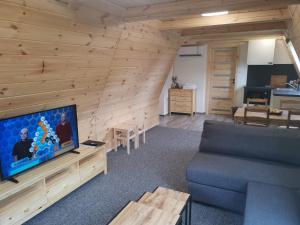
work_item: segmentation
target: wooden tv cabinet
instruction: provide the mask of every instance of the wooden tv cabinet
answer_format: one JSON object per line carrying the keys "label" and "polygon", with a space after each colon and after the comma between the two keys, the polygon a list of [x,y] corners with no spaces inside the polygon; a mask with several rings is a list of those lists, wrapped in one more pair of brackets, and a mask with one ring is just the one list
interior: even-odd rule
{"label": "wooden tv cabinet", "polygon": [[105,145],[100,147],[93,147],[83,145],[82,144],[78,150],[79,154],[66,153],[27,172],[15,177],[20,182],[17,184],[7,181],[0,182],[0,225],[21,224],[33,217],[77,188],[97,175],[103,172],[105,175],[107,172],[107,167],[106,150]]}

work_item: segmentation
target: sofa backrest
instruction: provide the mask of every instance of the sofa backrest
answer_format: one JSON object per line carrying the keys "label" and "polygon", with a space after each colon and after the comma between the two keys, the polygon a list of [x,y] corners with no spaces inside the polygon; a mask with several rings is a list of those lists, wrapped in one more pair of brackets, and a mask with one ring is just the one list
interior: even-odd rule
{"label": "sofa backrest", "polygon": [[205,121],[199,150],[202,152],[216,153],[220,154],[231,155],[242,157],[254,158],[279,162],[300,166],[300,130],[296,129],[266,128],[241,125],[237,125],[232,123],[228,123],[215,121]]}

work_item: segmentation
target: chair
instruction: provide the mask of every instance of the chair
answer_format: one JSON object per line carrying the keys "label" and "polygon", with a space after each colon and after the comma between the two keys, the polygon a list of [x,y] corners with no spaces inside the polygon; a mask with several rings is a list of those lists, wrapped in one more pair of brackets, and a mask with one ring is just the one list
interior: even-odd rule
{"label": "chair", "polygon": [[[288,117],[287,127],[288,129],[293,128],[298,128],[299,130],[300,126],[300,110],[289,110]],[[297,119],[293,119],[293,116],[297,116],[298,117]]]}
{"label": "chair", "polygon": [[261,126],[265,126],[265,127],[269,126],[269,123],[270,111],[269,107],[263,106],[248,106],[250,107],[246,107],[244,111],[244,124],[246,125]]}
{"label": "chair", "polygon": [[238,107],[234,106],[232,108],[231,106],[232,114],[232,118],[234,121],[234,116],[238,109]]}
{"label": "chair", "polygon": [[288,76],[286,75],[272,75],[271,77],[271,81],[270,86],[273,88],[285,88],[286,86],[287,81],[288,83]]}
{"label": "chair", "polygon": [[258,105],[262,105],[263,103],[266,107],[267,106],[269,101],[267,98],[261,99],[263,98],[247,98],[247,107],[251,104]]}

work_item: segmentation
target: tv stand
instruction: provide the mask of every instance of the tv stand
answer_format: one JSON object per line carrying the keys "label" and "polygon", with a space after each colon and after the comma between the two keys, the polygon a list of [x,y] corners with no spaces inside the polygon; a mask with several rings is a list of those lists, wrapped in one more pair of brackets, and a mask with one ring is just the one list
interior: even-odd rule
{"label": "tv stand", "polygon": [[75,150],[72,150],[68,152],[75,154],[79,154],[81,153]]}
{"label": "tv stand", "polygon": [[[103,146],[99,147],[80,146],[77,150],[80,154],[65,154],[61,155],[54,160],[49,161],[24,173],[20,174],[9,180],[3,181],[0,182],[0,225],[20,225],[41,212],[99,174],[103,173],[107,174],[107,167],[106,148],[104,144]],[[15,182],[17,178],[18,183]]]}
{"label": "tv stand", "polygon": [[16,184],[20,183],[19,182],[18,180],[12,177],[8,178],[7,180]]}

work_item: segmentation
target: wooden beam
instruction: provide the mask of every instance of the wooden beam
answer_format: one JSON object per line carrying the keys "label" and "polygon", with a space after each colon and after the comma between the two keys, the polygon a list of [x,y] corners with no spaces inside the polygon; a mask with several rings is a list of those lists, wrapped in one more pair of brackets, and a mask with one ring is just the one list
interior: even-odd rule
{"label": "wooden beam", "polygon": [[198,35],[215,34],[236,33],[242,32],[263,31],[269,30],[282,31],[287,29],[287,23],[285,22],[279,21],[281,22],[268,22],[264,23],[246,24],[238,24],[232,25],[218,26],[206,27],[195,29],[182,30],[182,36],[193,36]]}
{"label": "wooden beam", "polygon": [[248,41],[254,39],[258,39],[281,38],[285,36],[287,32],[281,31],[261,31],[257,32],[245,32],[233,34],[227,33],[229,34],[216,35],[218,34],[205,35],[195,36],[185,37],[185,39],[183,42],[184,45],[199,44],[205,44],[221,42],[243,42]]}
{"label": "wooden beam", "polygon": [[278,10],[259,11],[255,12],[251,12],[231,14],[226,15],[222,16],[212,17],[203,17],[199,16],[198,18],[192,18],[166,21],[162,22],[161,26],[161,30],[187,29],[193,28],[197,28],[211,26],[225,25],[234,24],[239,24],[252,23],[265,22],[286,21],[292,18],[288,9],[276,9]]}
{"label": "wooden beam", "polygon": [[180,16],[193,15],[208,12],[222,11],[226,10],[231,11],[244,10],[255,9],[274,8],[287,7],[288,5],[300,3],[300,0],[183,0],[181,1],[177,1],[166,3],[162,3],[128,8],[126,15],[127,20],[131,20],[164,19],[168,19]]}

